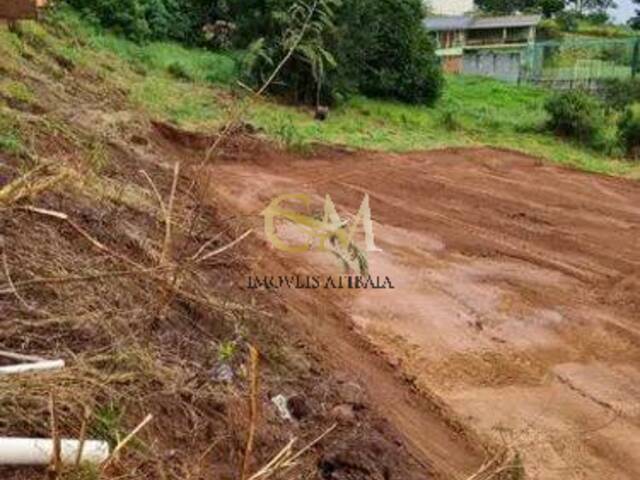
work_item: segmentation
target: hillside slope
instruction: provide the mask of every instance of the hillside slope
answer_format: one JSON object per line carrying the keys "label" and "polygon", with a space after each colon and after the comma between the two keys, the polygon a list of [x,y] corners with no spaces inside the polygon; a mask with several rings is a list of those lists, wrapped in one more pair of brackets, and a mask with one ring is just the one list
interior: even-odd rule
{"label": "hillside slope", "polygon": [[[67,360],[63,370],[33,374],[0,376],[0,436],[49,437],[51,417],[48,405],[52,396],[58,433],[65,438],[78,438],[86,425],[87,436],[108,441],[113,448],[150,413],[154,418],[104,471],[88,467],[64,469],[58,479],[149,479],[249,478],[240,474],[249,430],[256,429],[246,473],[256,473],[295,438],[290,454],[302,454],[296,463],[275,470],[275,478],[376,479],[424,479],[440,475],[427,459],[414,456],[405,447],[402,432],[378,413],[359,378],[324,361],[321,348],[306,333],[288,328],[278,320],[289,311],[275,296],[243,289],[254,247],[250,239],[236,244],[246,228],[244,219],[220,207],[215,197],[203,196],[202,149],[216,138],[186,133],[152,118],[157,117],[134,99],[125,75],[136,74],[111,54],[93,50],[64,23],[53,21],[41,25],[29,22],[0,27],[0,220],[3,276],[0,285],[0,350]],[[470,453],[464,465],[480,465],[482,446],[474,446],[435,416],[452,441]],[[232,158],[239,148],[259,148],[263,141],[236,135],[222,145],[221,158]],[[2,479],[41,478],[41,469],[0,469]],[[282,394],[293,418],[283,418],[271,399]],[[385,374],[401,391],[410,389],[387,369]],[[257,369],[251,363],[251,345],[261,354]],[[255,378],[258,382],[257,394],[251,395]]]}
{"label": "hillside slope", "polygon": [[[484,78],[449,76],[442,99],[432,108],[402,104],[397,102],[356,97],[347,99],[331,109],[327,122],[314,121],[312,109],[281,104],[272,98],[252,99],[238,82],[241,52],[226,53],[186,48],[175,43],[161,42],[140,45],[93,28],[71,11],[65,9],[54,12],[58,23],[64,24],[66,39],[77,38],[82,42],[63,41],[60,49],[78,64],[95,68],[126,90],[129,100],[159,118],[192,130],[208,131],[225,123],[241,98],[245,108],[243,120],[284,147],[307,153],[317,143],[397,152],[461,146],[491,146],[511,149],[584,170],[615,175],[638,177],[640,172],[638,165],[621,159],[621,152],[603,153],[573,142],[557,138],[544,128],[547,117],[544,108],[550,92],[525,86],[515,86]],[[609,139],[616,133],[607,128],[604,135]],[[104,65],[96,64],[96,58],[104,59]]]}

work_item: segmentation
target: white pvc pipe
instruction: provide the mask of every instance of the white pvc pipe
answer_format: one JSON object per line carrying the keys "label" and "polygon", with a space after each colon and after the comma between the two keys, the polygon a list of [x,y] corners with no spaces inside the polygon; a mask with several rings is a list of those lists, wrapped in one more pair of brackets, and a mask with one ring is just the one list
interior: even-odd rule
{"label": "white pvc pipe", "polygon": [[[51,463],[54,445],[52,439],[8,438],[0,437],[0,465],[47,465]],[[109,456],[109,447],[107,442],[94,440],[86,440],[83,445],[81,461],[98,464],[107,460]],[[72,440],[62,439],[61,444],[61,460],[63,464],[75,464],[80,444],[79,440]]]}
{"label": "white pvc pipe", "polygon": [[53,360],[51,361],[45,361],[33,363],[27,363],[0,367],[0,375],[7,374],[17,374],[38,371],[54,370],[64,368],[65,364],[64,360]]}
{"label": "white pvc pipe", "polygon": [[35,356],[20,354],[8,351],[0,350],[0,357],[3,357],[18,361],[25,362],[37,362],[46,361],[45,358]]}

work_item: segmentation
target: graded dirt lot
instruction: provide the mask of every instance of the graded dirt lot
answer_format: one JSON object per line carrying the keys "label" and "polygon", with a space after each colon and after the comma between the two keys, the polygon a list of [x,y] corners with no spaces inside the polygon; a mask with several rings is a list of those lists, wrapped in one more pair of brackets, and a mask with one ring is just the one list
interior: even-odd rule
{"label": "graded dirt lot", "polygon": [[[257,149],[214,166],[215,193],[254,223],[259,236],[264,236],[261,212],[276,194],[307,192],[315,195],[318,207],[328,193],[341,213],[356,213],[365,192],[370,195],[376,242],[383,252],[369,254],[371,275],[389,276],[396,289],[343,291],[293,290],[273,292],[282,297],[323,348],[329,360],[360,376],[380,410],[404,436],[415,455],[447,478],[466,478],[483,459],[472,446],[479,437],[486,445],[507,445],[519,451],[529,479],[640,479],[640,216],[640,185],[632,181],[587,174],[553,166],[522,154],[488,149],[449,150],[406,154],[358,153],[324,150],[304,158]],[[295,256],[273,250],[265,240],[255,252],[255,275],[328,272],[340,266],[324,253]],[[360,358],[352,337],[364,338],[376,353]],[[407,396],[398,385],[410,382],[421,395]]]}

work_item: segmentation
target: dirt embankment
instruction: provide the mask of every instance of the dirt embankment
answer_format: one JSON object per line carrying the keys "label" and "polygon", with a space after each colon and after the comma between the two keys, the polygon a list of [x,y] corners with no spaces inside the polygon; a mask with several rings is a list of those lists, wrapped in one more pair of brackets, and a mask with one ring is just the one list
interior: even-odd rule
{"label": "dirt embankment", "polygon": [[[530,478],[633,479],[640,477],[640,329],[636,322],[640,310],[640,186],[634,182],[562,169],[517,153],[487,149],[451,150],[405,154],[355,153],[326,150],[305,158],[258,149],[214,167],[215,193],[255,222],[256,230],[263,231],[263,219],[258,215],[277,194],[308,192],[320,208],[327,193],[343,213],[356,213],[365,192],[370,195],[377,244],[384,251],[368,255],[372,274],[391,277],[396,289],[335,292],[284,289],[278,292],[293,312],[290,325],[304,324],[332,363],[364,379],[376,407],[400,430],[414,453],[431,459],[439,470],[458,476],[473,457],[460,437],[450,441],[436,418],[448,418],[472,439],[475,433],[493,445],[505,445],[517,450]],[[325,273],[338,265],[320,254],[294,256],[276,252],[265,242],[255,256],[254,275]],[[354,346],[357,335],[384,355],[395,371],[431,401],[404,395],[396,380],[378,376],[386,367]],[[424,415],[425,405],[441,405],[439,414]]]}
{"label": "dirt embankment", "polygon": [[[26,143],[11,153],[0,153],[0,350],[67,360],[64,370],[31,375],[0,377],[0,436],[49,437],[50,433],[48,403],[51,392],[56,400],[58,434],[65,438],[79,438],[85,420],[88,436],[117,444],[150,412],[155,418],[104,472],[68,470],[59,479],[83,478],[154,479],[238,479],[251,422],[248,403],[251,380],[247,346],[254,345],[261,353],[255,441],[248,466],[251,474],[266,464],[295,437],[294,453],[336,424],[329,434],[303,454],[293,469],[287,469],[274,478],[371,479],[422,479],[431,477],[428,470],[411,456],[394,427],[373,407],[361,378],[339,370],[319,355],[307,337],[278,321],[285,309],[268,297],[253,305],[251,296],[238,287],[249,271],[246,259],[255,254],[245,245],[224,249],[244,226],[213,197],[202,204],[192,190],[194,159],[202,158],[187,146],[166,139],[167,133],[127,100],[127,92],[109,80],[110,65],[78,65],[58,52],[48,36],[34,37],[18,29],[13,40],[20,48],[11,62],[0,59],[0,75],[34,94],[27,100],[0,98],[0,113]],[[42,478],[43,470],[1,469],[2,479]],[[292,418],[283,418],[271,399],[284,395]],[[239,145],[229,144],[227,153],[239,152]],[[174,164],[181,164],[180,175],[174,176]],[[65,36],[64,28],[50,33]],[[170,221],[165,209],[172,203]],[[223,249],[205,260],[203,255]]]}

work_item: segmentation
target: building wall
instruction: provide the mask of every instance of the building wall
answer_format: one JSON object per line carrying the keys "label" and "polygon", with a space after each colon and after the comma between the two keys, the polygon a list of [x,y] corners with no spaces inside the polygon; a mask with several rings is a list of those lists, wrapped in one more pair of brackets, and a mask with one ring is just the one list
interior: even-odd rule
{"label": "building wall", "polygon": [[427,0],[427,2],[430,6],[432,13],[436,15],[461,15],[474,10],[474,0]]}
{"label": "building wall", "polygon": [[469,75],[477,75],[490,77],[512,83],[517,83],[520,78],[522,59],[522,52],[510,50],[504,51],[487,51],[479,50],[477,51],[465,51],[462,64],[462,73]]}
{"label": "building wall", "polygon": [[452,56],[442,57],[442,68],[445,73],[458,74],[462,73],[463,65],[463,58],[461,54],[457,56]]}

